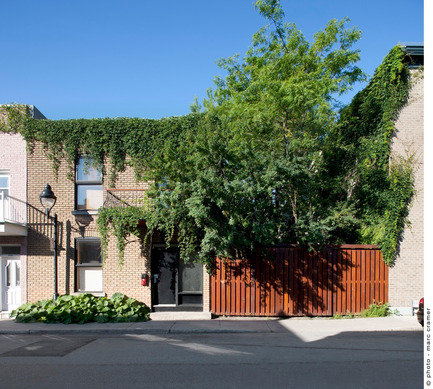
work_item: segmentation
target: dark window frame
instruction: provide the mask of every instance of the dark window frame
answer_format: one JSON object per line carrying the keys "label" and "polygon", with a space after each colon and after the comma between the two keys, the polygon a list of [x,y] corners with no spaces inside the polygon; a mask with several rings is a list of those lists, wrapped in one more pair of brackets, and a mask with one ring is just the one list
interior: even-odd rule
{"label": "dark window frame", "polygon": [[[82,237],[78,238],[75,238],[74,247],[75,251],[74,266],[74,288],[75,292],[81,292],[79,293],[90,292],[100,292],[102,291],[79,290],[79,285],[80,269],[87,268],[100,268],[103,272],[103,256],[101,244],[101,239],[98,237]],[[100,259],[99,263],[79,263],[79,242],[97,242],[99,246],[100,250],[100,254],[99,255]]]}
{"label": "dark window frame", "polygon": [[[76,211],[97,211],[98,208],[88,208],[80,206],[78,202],[79,188],[82,188],[95,186],[100,187],[101,192],[103,193],[103,177],[102,172],[97,169],[100,175],[100,179],[95,180],[85,179],[78,179],[79,175],[79,168],[82,166],[83,169],[90,168],[96,169],[92,165],[92,160],[83,156],[79,156],[75,163],[75,181],[74,179],[75,187],[75,203],[74,207]],[[99,205],[102,206],[102,203]]]}

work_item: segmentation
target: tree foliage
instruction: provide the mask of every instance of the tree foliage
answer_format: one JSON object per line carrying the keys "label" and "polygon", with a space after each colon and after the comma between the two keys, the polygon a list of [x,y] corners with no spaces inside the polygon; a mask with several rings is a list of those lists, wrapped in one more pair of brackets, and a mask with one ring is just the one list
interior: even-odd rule
{"label": "tree foliage", "polygon": [[[165,230],[168,234],[177,226],[181,246],[187,256],[195,251],[204,262],[210,262],[214,256],[233,256],[281,242],[289,242],[316,247],[331,242],[336,243],[339,237],[333,233],[353,223],[353,208],[344,200],[336,202],[327,188],[327,172],[324,165],[323,152],[328,146],[328,135],[337,125],[338,116],[334,109],[335,99],[349,89],[355,81],[363,79],[363,74],[355,64],[359,58],[359,52],[351,47],[360,37],[359,29],[346,29],[347,20],[333,20],[309,42],[295,26],[283,22],[284,14],[277,1],[258,1],[255,6],[270,24],[255,34],[250,48],[242,59],[236,56],[220,60],[219,65],[228,75],[215,80],[215,89],[203,103],[206,113],[185,155],[179,152],[177,162],[154,168],[156,182],[164,178],[167,190],[156,195],[154,199],[155,212],[149,215],[152,227]],[[192,108],[196,112],[199,105],[196,100]]]}
{"label": "tree foliage", "polygon": [[309,42],[295,24],[284,23],[284,13],[278,0],[259,0],[254,4],[269,24],[254,34],[251,46],[242,59],[237,55],[217,62],[227,76],[215,78],[215,89],[209,89],[202,105],[195,99],[188,116],[153,120],[131,118],[58,120],[33,120],[22,106],[9,107],[4,111],[8,120],[0,120],[1,131],[21,133],[31,149],[35,142],[41,141],[56,173],[63,160],[69,164],[72,178],[75,158],[80,154],[87,155],[97,167],[109,166],[107,174],[113,182],[126,165],[133,166],[137,179],[153,182],[153,188],[146,193],[146,206],[99,210],[98,225],[105,247],[111,233],[116,237],[121,261],[128,235],[143,235],[137,225],[139,220],[146,220],[147,233],[164,232],[167,241],[177,239],[184,259],[194,257],[211,267],[214,257],[238,257],[280,243],[295,243],[315,249],[325,244],[352,243],[380,244],[387,264],[393,263],[404,227],[408,223],[407,214],[413,194],[413,168],[410,160],[394,160],[390,167],[390,144],[397,115],[407,100],[410,87],[409,74],[401,47],[392,49],[365,89],[340,114],[338,98],[365,77],[356,65],[360,54],[353,46],[360,37],[360,30],[347,27],[348,19],[332,20]]}

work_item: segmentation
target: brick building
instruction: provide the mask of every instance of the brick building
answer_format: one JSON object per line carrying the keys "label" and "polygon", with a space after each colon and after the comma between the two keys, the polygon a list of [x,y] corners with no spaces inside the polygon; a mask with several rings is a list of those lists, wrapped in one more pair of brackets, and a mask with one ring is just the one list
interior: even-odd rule
{"label": "brick building", "polygon": [[[128,169],[119,175],[114,188],[109,187],[107,182],[95,168],[86,166],[84,158],[77,160],[74,180],[67,179],[68,168],[65,163],[61,165],[56,179],[52,172],[52,163],[46,156],[40,144],[36,144],[33,154],[27,154],[25,142],[20,135],[0,133],[0,248],[2,296],[0,302],[2,311],[9,311],[22,302],[51,298],[55,290],[53,258],[53,227],[52,216],[56,213],[58,217],[58,244],[57,287],[59,295],[87,292],[110,297],[114,292],[120,292],[144,302],[155,311],[190,311],[210,313],[210,279],[203,266],[192,263],[184,263],[180,260],[176,246],[167,247],[159,236],[155,235],[148,241],[132,238],[126,246],[123,266],[118,265],[118,251],[114,237],[109,241],[107,260],[102,265],[101,244],[96,222],[100,206],[127,206],[129,200],[135,201],[148,186],[145,182],[136,183],[132,169]],[[410,211],[411,228],[406,229],[396,264],[389,272],[389,303],[403,314],[412,314],[413,301],[423,296],[423,105],[423,79],[419,75],[423,57],[423,45],[406,45],[406,51],[415,61],[412,69],[414,82],[409,103],[400,113],[396,126],[397,131],[392,147],[392,157],[414,155],[416,163],[416,182],[417,194]],[[49,219],[40,202],[39,196],[46,184],[50,184],[57,199]],[[44,117],[33,107],[33,117]],[[146,281],[142,284],[143,274]]]}
{"label": "brick building", "polygon": [[[109,242],[107,259],[102,265],[101,244],[96,223],[98,215],[97,209],[101,206],[117,206],[116,199],[123,206],[127,205],[126,199],[132,196],[138,197],[147,187],[146,183],[136,182],[131,168],[120,174],[114,188],[109,188],[100,173],[92,167],[86,166],[85,159],[81,157],[76,164],[75,180],[66,179],[68,167],[63,164],[59,169],[57,182],[51,173],[52,167],[42,148],[38,143],[33,153],[28,156],[28,202],[30,211],[29,215],[28,258],[28,301],[34,301],[52,296],[54,289],[52,240],[53,234],[52,222],[48,220],[38,197],[48,182],[57,199],[50,216],[56,213],[58,217],[58,291],[60,295],[87,292],[110,297],[114,293],[119,292],[144,302],[155,311],[190,311],[209,312],[209,277],[201,264],[185,264],[180,260],[176,246],[168,247],[156,236],[146,242],[132,238],[127,244],[122,267],[118,262],[118,251],[114,237]],[[146,280],[142,286],[143,274]]]}
{"label": "brick building", "polygon": [[[8,134],[0,132],[0,266],[0,286],[1,290],[0,299],[0,318],[3,312],[9,312],[17,307],[27,300],[27,249],[28,245],[27,204],[27,170],[26,143],[19,134]],[[33,105],[30,109],[30,113],[34,118],[43,119],[44,117]]]}
{"label": "brick building", "polygon": [[392,307],[399,310],[401,314],[410,315],[424,293],[424,168],[424,82],[422,69],[424,50],[423,44],[414,43],[403,45],[411,61],[410,66],[413,84],[410,94],[410,98],[407,105],[403,108],[396,123],[396,131],[392,146],[392,157],[402,156],[405,158],[412,157],[414,162],[416,194],[409,212],[409,218],[411,225],[405,229],[396,263],[389,271],[389,302]]}

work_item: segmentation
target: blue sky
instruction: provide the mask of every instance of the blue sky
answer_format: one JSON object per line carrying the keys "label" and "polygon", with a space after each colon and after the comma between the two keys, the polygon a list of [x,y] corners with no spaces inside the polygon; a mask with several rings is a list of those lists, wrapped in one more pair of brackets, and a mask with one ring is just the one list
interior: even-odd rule
{"label": "blue sky", "polygon": [[[15,102],[35,105],[47,118],[57,119],[105,117],[134,117],[157,118],[187,114],[196,94],[201,102],[207,88],[213,86],[213,77],[224,74],[216,65],[217,59],[239,53],[244,54],[251,42],[252,34],[267,23],[254,9],[252,0],[220,0],[216,1],[190,0],[181,1],[119,0],[30,1],[29,0],[2,2],[0,32],[1,49],[0,60],[0,104]],[[292,22],[311,40],[314,33],[323,28],[330,19],[348,17],[352,20],[349,26],[358,26],[364,34],[356,47],[362,51],[359,66],[370,76],[391,48],[400,42],[423,42],[423,0],[371,0],[357,1],[281,0],[287,21]],[[366,85],[361,83],[344,101],[349,101],[354,92]]]}

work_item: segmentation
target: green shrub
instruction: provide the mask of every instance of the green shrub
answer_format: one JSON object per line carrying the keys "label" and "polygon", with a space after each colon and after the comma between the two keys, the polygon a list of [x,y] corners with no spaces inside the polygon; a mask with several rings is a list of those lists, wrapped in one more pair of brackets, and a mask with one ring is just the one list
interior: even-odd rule
{"label": "green shrub", "polygon": [[361,315],[363,317],[383,317],[390,316],[392,312],[391,311],[388,303],[382,304],[384,303],[378,302],[380,303],[373,302],[373,303],[369,305],[369,308],[363,311]]}
{"label": "green shrub", "polygon": [[346,315],[337,313],[332,316],[332,319],[352,319],[356,317],[356,315],[351,313],[348,310]]}
{"label": "green shrub", "polygon": [[121,293],[116,293],[109,299],[105,297],[96,297],[90,294],[85,293],[76,296],[68,295],[60,296],[55,303],[51,300],[42,300],[35,303],[27,303],[22,305],[11,313],[11,317],[17,322],[29,323],[36,322],[52,323],[75,324],[83,324],[89,322],[97,322],[101,323],[110,322],[131,322],[144,321],[149,319],[150,309],[143,303],[131,298],[129,298]]}
{"label": "green shrub", "polygon": [[376,304],[375,300],[373,303],[369,305],[369,308],[360,313],[353,314],[348,311],[346,315],[336,314],[332,315],[332,319],[351,319],[359,317],[385,317],[394,314],[394,312],[390,310],[388,302],[384,304],[380,302]]}

